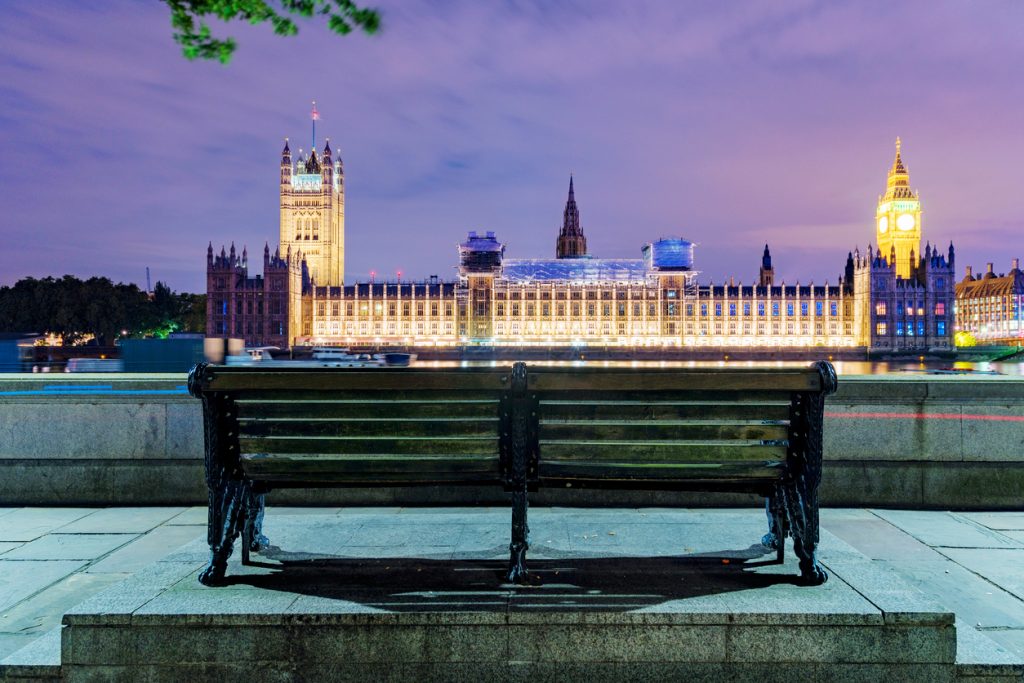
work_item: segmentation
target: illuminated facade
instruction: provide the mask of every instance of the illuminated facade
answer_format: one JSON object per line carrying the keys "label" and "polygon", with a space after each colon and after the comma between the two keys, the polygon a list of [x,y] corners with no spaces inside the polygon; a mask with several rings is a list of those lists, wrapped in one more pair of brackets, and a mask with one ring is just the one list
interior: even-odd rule
{"label": "illuminated facade", "polygon": [[1005,274],[995,275],[992,263],[988,263],[984,274],[975,278],[970,266],[963,280],[956,284],[956,318],[957,330],[967,333],[978,342],[986,344],[1007,343],[1020,344],[1024,338],[1024,273],[1019,269],[1019,259],[1012,259],[1011,270]]}
{"label": "illuminated facade", "polygon": [[[289,312],[265,323],[271,327],[287,319],[287,340],[274,335],[274,345],[467,346],[477,344],[558,346],[600,346],[860,348],[884,352],[952,349],[953,283],[953,247],[941,254],[929,245],[921,253],[920,200],[909,188],[909,178],[898,147],[885,194],[879,197],[875,223],[879,247],[850,253],[836,285],[776,285],[771,254],[766,244],[755,284],[699,284],[692,243],[677,237],[649,242],[635,259],[601,259],[588,255],[572,180],[553,259],[510,259],[495,234],[471,232],[459,246],[459,277],[451,281],[343,283],[343,188],[340,159],[331,166],[329,146],[319,160],[314,154],[292,166],[287,145],[282,160],[281,244],[291,247],[291,256],[270,267],[287,271]],[[210,336],[222,336],[239,323],[229,318],[210,320]],[[312,175],[320,162],[319,183],[294,179]]]}
{"label": "illuminated facade", "polygon": [[313,148],[306,158],[301,149],[294,165],[287,138],[282,153],[280,169],[280,250],[286,253],[301,253],[305,259],[311,280],[318,286],[340,286],[344,280],[344,223],[345,213],[344,172],[340,155],[332,159],[332,151],[328,140],[320,157]]}

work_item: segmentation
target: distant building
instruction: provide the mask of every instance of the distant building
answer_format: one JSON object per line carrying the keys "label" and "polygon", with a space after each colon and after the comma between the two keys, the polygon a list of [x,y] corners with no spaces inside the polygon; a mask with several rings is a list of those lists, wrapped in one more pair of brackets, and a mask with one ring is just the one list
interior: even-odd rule
{"label": "distant building", "polygon": [[319,158],[314,151],[293,163],[287,142],[281,160],[281,242],[284,256],[264,250],[264,276],[249,277],[246,254],[208,252],[208,336],[241,336],[250,345],[457,345],[488,344],[716,347],[864,348],[880,352],[948,350],[953,347],[954,251],[921,246],[921,205],[917,192],[911,190],[898,139],[895,158],[876,208],[876,246],[848,253],[845,269],[834,285],[777,284],[769,246],[765,245],[756,284],[699,284],[692,243],[678,236],[646,243],[639,258],[595,258],[588,253],[572,177],[553,259],[512,259],[493,232],[471,232],[459,246],[459,278],[449,281],[344,283],[344,190],[342,164],[327,145]]}
{"label": "distant building", "polygon": [[265,246],[263,258],[263,275],[249,276],[247,251],[243,248],[242,254],[237,256],[234,243],[227,254],[223,248],[216,256],[210,243],[207,254],[207,337],[242,338],[248,346],[269,345],[285,348],[290,347],[300,320],[303,284],[308,278],[303,262],[296,258],[282,258],[279,252],[270,255],[269,246]]}
{"label": "distant building", "polygon": [[996,275],[993,270],[993,263],[988,263],[984,274],[975,278],[971,266],[967,266],[965,279],[956,284],[956,316],[957,330],[969,333],[980,343],[995,344],[1020,344],[1024,339],[1024,325],[1022,319],[1024,304],[1024,275],[1019,267],[1019,259],[1014,258],[1009,273]]}

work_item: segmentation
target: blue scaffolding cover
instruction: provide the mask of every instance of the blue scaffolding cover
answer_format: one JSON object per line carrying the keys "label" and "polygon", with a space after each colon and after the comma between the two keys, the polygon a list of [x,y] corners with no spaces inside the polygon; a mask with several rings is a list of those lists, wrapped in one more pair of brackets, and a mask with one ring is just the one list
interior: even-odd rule
{"label": "blue scaffolding cover", "polygon": [[560,281],[605,282],[643,282],[649,274],[643,259],[601,259],[579,258],[577,259],[507,259],[503,261],[501,273],[506,280],[518,283]]}

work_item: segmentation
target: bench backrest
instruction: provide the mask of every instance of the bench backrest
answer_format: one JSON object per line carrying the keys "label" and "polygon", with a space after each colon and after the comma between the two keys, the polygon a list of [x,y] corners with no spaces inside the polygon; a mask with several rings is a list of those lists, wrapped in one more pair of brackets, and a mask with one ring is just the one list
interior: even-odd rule
{"label": "bench backrest", "polygon": [[625,486],[650,485],[758,491],[785,476],[802,453],[815,419],[807,413],[818,399],[817,429],[820,443],[820,398],[835,389],[835,373],[827,362],[805,368],[723,369],[555,367],[517,365],[503,368],[406,368],[344,369],[196,366],[189,380],[190,392],[205,399],[207,437],[223,442],[222,457],[248,477],[275,485],[316,486],[502,482],[508,488],[549,483]]}
{"label": "bench backrest", "polygon": [[341,369],[196,366],[203,380],[189,383],[194,394],[208,396],[208,410],[217,413],[206,418],[228,425],[227,440],[237,439],[237,464],[247,477],[279,486],[356,485],[399,483],[496,482],[499,478],[499,406],[508,385],[509,368],[405,368]]}
{"label": "bench backrest", "polygon": [[540,455],[536,475],[539,482],[634,487],[646,481],[661,486],[675,481],[679,488],[718,488],[759,490],[786,475],[806,410],[804,398],[820,396],[834,389],[834,381],[815,366],[790,368],[712,369],[668,368],[530,367],[527,390],[538,406],[537,442]]}

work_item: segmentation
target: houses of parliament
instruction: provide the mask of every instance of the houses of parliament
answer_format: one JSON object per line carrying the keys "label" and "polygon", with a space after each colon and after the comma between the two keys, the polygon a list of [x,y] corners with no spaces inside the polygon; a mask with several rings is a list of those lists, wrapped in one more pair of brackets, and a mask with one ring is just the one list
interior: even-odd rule
{"label": "houses of parliament", "polygon": [[641,246],[638,258],[603,258],[589,254],[572,177],[552,258],[510,258],[495,232],[472,230],[458,248],[458,279],[446,281],[345,282],[345,190],[343,162],[330,146],[293,156],[286,140],[280,163],[280,245],[273,253],[264,246],[262,275],[250,275],[248,251],[207,249],[207,335],[242,338],[247,345],[458,346],[474,345],[851,348],[858,347],[877,352],[938,351],[953,349],[954,250],[922,245],[922,207],[917,191],[911,189],[898,138],[894,159],[875,209],[874,246],[851,251],[835,284],[787,285],[776,281],[770,248],[765,244],[756,284],[701,284],[695,267],[694,244],[682,238],[661,238]]}

